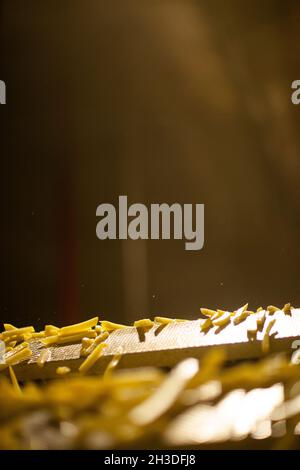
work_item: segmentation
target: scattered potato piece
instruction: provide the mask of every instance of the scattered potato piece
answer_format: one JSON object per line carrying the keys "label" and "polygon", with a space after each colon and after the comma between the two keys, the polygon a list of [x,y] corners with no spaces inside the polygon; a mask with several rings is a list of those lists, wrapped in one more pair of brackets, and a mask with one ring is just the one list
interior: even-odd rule
{"label": "scattered potato piece", "polygon": [[157,316],[154,318],[154,322],[164,325],[166,325],[171,323],[175,323],[175,319],[170,318],[166,317],[163,317]]}
{"label": "scattered potato piece", "polygon": [[276,321],[275,317],[274,319],[270,320],[265,330],[264,335],[262,342],[262,352],[265,354],[269,352],[270,348],[270,332]]}
{"label": "scattered potato piece", "polygon": [[218,326],[223,326],[227,325],[230,321],[231,316],[231,312],[224,312],[223,314],[216,319],[211,321],[213,322],[213,325]]}
{"label": "scattered potato piece", "polygon": [[280,310],[278,307],[271,305],[267,307],[267,310],[271,316],[273,314],[277,311]]}
{"label": "scattered potato piece", "polygon": [[283,308],[284,309],[282,309],[285,314],[291,314],[291,305],[290,303],[286,303]]}
{"label": "scattered potato piece", "polygon": [[148,319],[141,319],[134,322],[133,326],[137,328],[149,329],[153,327],[154,323],[152,320]]}
{"label": "scattered potato piece", "polygon": [[246,319],[251,312],[247,310],[248,306],[248,304],[245,304],[245,305],[241,307],[236,311],[234,315],[233,320],[234,325],[236,325],[240,323]]}
{"label": "scattered potato piece", "polygon": [[123,329],[127,327],[127,326],[120,324],[115,323],[108,321],[103,321],[101,322],[102,330],[103,332],[108,331],[108,332],[120,329]]}
{"label": "scattered potato piece", "polygon": [[8,340],[14,337],[15,337],[19,338],[24,336],[23,335],[30,332],[31,333],[35,331],[33,327],[31,326],[28,327],[16,328],[2,332],[2,339],[4,340]]}
{"label": "scattered potato piece", "polygon": [[17,328],[10,324],[6,323],[4,323],[4,326],[3,324],[5,331],[7,331],[16,330]]}
{"label": "scattered potato piece", "polygon": [[37,360],[37,366],[39,367],[43,367],[46,361],[47,362],[51,357],[51,353],[49,349],[42,349],[40,354]]}
{"label": "scattered potato piece", "polygon": [[255,333],[256,335],[258,325],[257,324],[257,317],[255,313],[248,316],[246,322],[247,322],[246,325],[248,334],[254,335]]}
{"label": "scattered potato piece", "polygon": [[19,384],[12,366],[9,366],[9,372],[12,384],[15,391],[18,395],[22,395],[22,391]]}
{"label": "scattered potato piece", "polygon": [[78,370],[82,373],[86,373],[97,361],[101,356],[103,352],[103,349],[108,346],[107,345],[106,343],[100,343],[85,360],[80,366]]}
{"label": "scattered potato piece", "polygon": [[69,367],[63,366],[61,366],[56,369],[56,373],[59,375],[64,375],[68,374],[71,370]]}
{"label": "scattered potato piece", "polygon": [[91,319],[83,322],[68,326],[64,327],[59,330],[59,334],[60,336],[64,336],[76,334],[89,329],[96,326],[99,320],[98,316],[93,318]]}
{"label": "scattered potato piece", "polygon": [[201,331],[205,332],[209,330],[213,325],[211,318],[208,318],[202,322],[201,325]]}
{"label": "scattered potato piece", "polygon": [[259,329],[263,328],[265,322],[266,316],[266,311],[262,309],[257,312],[257,325]]}
{"label": "scattered potato piece", "polygon": [[206,308],[201,308],[200,310],[203,315],[208,317],[212,317],[217,314],[217,311]]}

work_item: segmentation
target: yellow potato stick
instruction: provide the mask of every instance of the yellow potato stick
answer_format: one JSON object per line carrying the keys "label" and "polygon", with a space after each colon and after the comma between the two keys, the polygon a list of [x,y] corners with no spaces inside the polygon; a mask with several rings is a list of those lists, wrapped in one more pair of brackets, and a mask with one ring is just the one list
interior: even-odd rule
{"label": "yellow potato stick", "polygon": [[53,336],[57,334],[58,334],[59,328],[53,325],[46,325],[44,330],[45,336]]}
{"label": "yellow potato stick", "polygon": [[94,350],[96,346],[104,341],[108,338],[109,334],[108,332],[103,332],[93,340],[93,341],[88,347],[84,348],[83,355],[88,355]]}
{"label": "yellow potato stick", "polygon": [[91,319],[80,323],[64,327],[59,330],[59,335],[62,336],[71,335],[75,334],[88,330],[88,329],[96,326],[99,320],[99,317],[95,317]]}
{"label": "yellow potato stick", "polygon": [[212,321],[214,321],[222,315],[222,313],[219,309],[212,317],[210,317]]}
{"label": "yellow potato stick", "polygon": [[208,318],[202,322],[200,328],[202,332],[205,332],[209,330],[213,325],[211,318]]}
{"label": "yellow potato stick", "polygon": [[262,309],[257,312],[257,327],[261,329],[264,325],[266,317],[266,311]]}
{"label": "yellow potato stick", "polygon": [[228,324],[230,322],[231,312],[227,312],[225,311],[224,313],[214,320],[212,318],[213,325],[216,326],[224,326]]}
{"label": "yellow potato stick", "polygon": [[213,310],[206,308],[201,308],[200,310],[203,315],[208,317],[212,317],[218,313],[214,310]]}
{"label": "yellow potato stick", "polygon": [[98,335],[97,334],[95,330],[86,330],[88,331],[83,331],[79,333],[72,335],[64,336],[60,336],[59,334],[57,343],[59,344],[72,343],[76,343],[81,341],[84,337],[89,338],[94,338]]}
{"label": "yellow potato stick", "polygon": [[22,335],[24,341],[28,341],[32,339],[32,334],[34,334],[30,332],[28,333],[24,333],[26,334]]}
{"label": "yellow potato stick", "polygon": [[153,327],[154,323],[152,320],[148,319],[142,319],[134,322],[133,326],[137,328],[149,329]]}
{"label": "yellow potato stick", "polygon": [[106,378],[109,377],[116,368],[121,360],[122,354],[121,348],[120,347],[120,351],[114,355],[112,359],[109,363],[104,373],[104,377]]}
{"label": "yellow potato stick", "polygon": [[49,346],[54,344],[58,344],[75,343],[80,342],[84,337],[91,338],[95,338],[97,333],[93,330],[86,330],[73,335],[64,336],[56,335],[43,338],[41,342],[46,346]]}
{"label": "yellow potato stick", "polygon": [[59,375],[64,375],[68,374],[71,370],[69,367],[63,366],[61,366],[56,369],[56,373]]}
{"label": "yellow potato stick", "polygon": [[108,321],[101,321],[102,331],[111,331],[121,329],[123,329],[127,327],[124,325],[119,324]]}
{"label": "yellow potato stick", "polygon": [[12,367],[13,366],[9,366],[9,372],[12,384],[14,389],[17,393],[18,395],[22,395],[22,392],[19,384],[14,371]]}
{"label": "yellow potato stick", "polygon": [[[235,326],[236,325],[240,323],[246,319],[249,315],[251,312],[246,309],[244,309],[245,306],[238,309],[233,318],[233,322]],[[247,303],[246,305],[248,305]]]}
{"label": "yellow potato stick", "polygon": [[284,309],[282,309],[285,314],[291,314],[291,305],[290,303],[286,303],[283,308]]}
{"label": "yellow potato stick", "polygon": [[86,348],[90,346],[94,343],[94,339],[86,337],[83,337],[81,342],[83,347]]}
{"label": "yellow potato stick", "polygon": [[161,324],[162,325],[166,325],[172,323],[176,322],[174,321],[176,320],[171,318],[165,317],[156,316],[154,319],[154,322],[157,323]]}
{"label": "yellow potato stick", "polygon": [[6,365],[8,366],[12,366],[27,359],[32,356],[32,351],[28,348],[23,348],[19,350],[19,351],[12,355],[6,358]]}
{"label": "yellow potato stick", "polygon": [[17,328],[10,330],[2,332],[2,339],[5,340],[10,339],[13,337],[19,337],[24,335],[25,334],[30,332],[31,333],[35,331],[33,327],[32,326],[28,326],[30,327]]}
{"label": "yellow potato stick", "polygon": [[257,323],[257,319],[256,314],[252,314],[250,315],[249,315],[246,321],[247,332],[250,334],[255,334],[257,331],[258,326]]}
{"label": "yellow potato stick", "polygon": [[[10,352],[12,353],[5,357],[11,357],[17,353],[21,351],[25,348],[28,348],[29,344],[27,342],[23,342],[15,347],[11,346],[8,347],[6,351],[7,352],[12,351]],[[10,345],[14,343],[12,342],[8,344]]]}
{"label": "yellow potato stick", "polygon": [[100,343],[85,360],[80,366],[78,370],[82,373],[86,373],[98,360],[101,356],[103,352],[103,349],[108,346],[107,345],[106,343]]}
{"label": "yellow potato stick", "polygon": [[104,341],[109,337],[109,332],[105,331],[95,338],[94,342],[96,343],[94,344],[99,344]]}
{"label": "yellow potato stick", "polygon": [[4,323],[4,326],[3,324],[5,331],[7,331],[16,330],[17,328],[10,324],[6,323]]}
{"label": "yellow potato stick", "polygon": [[264,335],[262,342],[262,352],[265,354],[269,352],[270,348],[270,332],[276,321],[275,317],[274,319],[270,320],[265,330]]}
{"label": "yellow potato stick", "polygon": [[43,338],[41,342],[42,342],[42,344],[46,346],[50,346],[57,343],[58,339],[58,335],[53,335],[55,336],[50,336]]}
{"label": "yellow potato stick", "polygon": [[249,305],[247,302],[246,304],[240,307],[240,308],[233,312],[235,316],[238,316],[248,309],[248,305]]}
{"label": "yellow potato stick", "polygon": [[277,311],[280,310],[278,307],[271,305],[267,307],[267,310],[271,316],[273,314]]}
{"label": "yellow potato stick", "polygon": [[47,362],[51,357],[51,353],[49,349],[42,349],[37,361],[37,366],[39,367],[43,367],[46,361]]}
{"label": "yellow potato stick", "polygon": [[31,338],[33,339],[37,339],[44,338],[45,336],[45,331],[42,331],[38,332],[32,333]]}

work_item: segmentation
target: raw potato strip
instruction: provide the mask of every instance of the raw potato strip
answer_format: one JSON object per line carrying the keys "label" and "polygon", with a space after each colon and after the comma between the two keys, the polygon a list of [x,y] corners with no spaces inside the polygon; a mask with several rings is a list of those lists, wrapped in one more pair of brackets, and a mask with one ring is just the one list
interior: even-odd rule
{"label": "raw potato strip", "polygon": [[250,313],[247,309],[248,309],[248,303],[241,307],[235,312],[233,320],[234,325],[236,325],[240,323],[246,319]]}
{"label": "raw potato strip", "polygon": [[53,325],[46,325],[44,330],[45,336],[50,336],[57,335],[59,331],[59,328]]}
{"label": "raw potato strip", "polygon": [[213,322],[225,313],[227,313],[227,312],[223,310],[217,309],[217,310],[214,315],[210,317]]}
{"label": "raw potato strip", "polygon": [[208,331],[213,325],[211,318],[208,318],[202,322],[201,327],[200,327],[202,332]]}
{"label": "raw potato strip", "polygon": [[152,328],[154,324],[154,322],[152,320],[148,319],[142,319],[134,322],[133,326],[137,328],[148,329]]}
{"label": "raw potato strip", "polygon": [[84,362],[80,365],[79,370],[82,373],[86,373],[96,362],[101,356],[104,348],[107,347],[107,343],[100,343],[100,344],[96,346],[96,347],[90,355],[86,358]]}
{"label": "raw potato strip", "polygon": [[88,330],[88,329],[96,326],[99,320],[98,316],[84,322],[61,328],[59,331],[59,335],[62,336],[68,336],[76,334]]}
{"label": "raw potato strip", "polygon": [[81,341],[84,337],[89,338],[95,338],[97,333],[93,330],[88,330],[72,335],[64,336],[56,335],[47,337],[43,339],[42,338],[42,342],[45,346],[49,346],[53,344],[57,344],[74,343]]}
{"label": "raw potato strip", "polygon": [[88,348],[90,346],[94,343],[94,340],[91,338],[83,337],[81,343],[82,343],[82,347],[84,348]]}
{"label": "raw potato strip", "polygon": [[201,308],[200,310],[203,315],[208,317],[212,317],[217,314],[217,311],[206,308]]}
{"label": "raw potato strip", "polygon": [[118,365],[121,359],[122,355],[122,348],[119,348],[119,351],[114,355],[112,359],[109,363],[104,373],[104,377],[106,377],[110,376],[113,371]]}
{"label": "raw potato strip", "polygon": [[267,307],[267,310],[271,316],[272,315],[277,311],[280,310],[278,307],[271,305]]}
{"label": "raw potato strip", "polygon": [[4,331],[1,336],[4,341],[7,340],[15,339],[14,337],[20,338],[22,335],[22,337],[27,333],[32,333],[35,331],[33,327],[32,326],[28,326],[30,327],[17,328],[10,330]]}
{"label": "raw potato strip", "polygon": [[96,337],[94,341],[92,342],[90,346],[85,349],[84,354],[84,355],[88,355],[92,353],[92,352],[96,347],[98,345],[104,341],[108,338],[109,334],[108,332],[103,332],[103,333]]}
{"label": "raw potato strip", "polygon": [[266,311],[262,309],[257,312],[257,325],[259,329],[263,328],[265,322],[266,316]]}
{"label": "raw potato strip", "polygon": [[9,372],[12,384],[15,391],[20,395],[22,395],[22,392],[19,384],[14,371],[12,367],[13,366],[9,366]]}
{"label": "raw potato strip", "polygon": [[56,373],[59,375],[64,375],[68,374],[71,370],[69,367],[63,366],[61,366],[56,369]]}
{"label": "raw potato strip", "polygon": [[257,315],[254,313],[253,313],[248,316],[246,321],[247,331],[249,334],[253,335],[257,333],[257,327],[258,329],[257,320]]}
{"label": "raw potato strip", "polygon": [[51,351],[48,349],[42,349],[40,354],[37,360],[37,366],[39,367],[43,367],[45,363],[46,362],[50,360],[51,356]]}
{"label": "raw potato strip", "polygon": [[83,331],[79,333],[73,335],[63,336],[61,337],[59,334],[58,339],[58,344],[73,343],[75,343],[80,341],[84,338],[82,337],[91,338],[95,338],[97,335],[96,331],[92,330],[86,330],[88,331]]}
{"label": "raw potato strip", "polygon": [[175,323],[175,319],[170,318],[166,317],[163,317],[157,316],[154,318],[154,322],[157,323],[161,324],[162,325],[166,325],[171,323]]}
{"label": "raw potato strip", "polygon": [[270,338],[269,336],[270,332],[276,321],[275,317],[274,319],[270,320],[266,328],[262,342],[262,352],[264,353],[268,353],[270,349]]}
{"label": "raw potato strip", "polygon": [[196,375],[199,370],[199,364],[197,360],[193,358],[189,358],[179,363],[170,373],[156,390],[145,400],[130,411],[129,418],[135,425],[144,426],[153,422],[168,411],[175,402],[180,394],[184,389],[189,381]]}
{"label": "raw potato strip", "polygon": [[3,324],[5,331],[7,331],[16,330],[17,328],[10,324],[6,323],[4,323],[4,326]]}
{"label": "raw potato strip", "polygon": [[9,347],[6,352],[12,353],[10,354],[8,354],[5,358],[5,359],[7,363],[7,358],[11,358],[16,354],[18,353],[24,349],[29,347],[29,344],[26,342],[24,342],[20,344],[15,348]]}
{"label": "raw potato strip", "polygon": [[285,314],[291,314],[291,305],[292,304],[288,303],[286,304],[285,304],[282,310]]}
{"label": "raw potato strip", "polygon": [[223,326],[227,325],[230,322],[231,314],[232,316],[231,312],[225,311],[225,312],[221,314],[218,318],[214,320],[212,318],[213,325],[216,326]]}
{"label": "raw potato strip", "polygon": [[32,355],[32,351],[27,347],[20,349],[19,351],[7,358],[6,359],[6,366],[12,366],[16,364],[17,363],[30,358]]}
{"label": "raw potato strip", "polygon": [[121,324],[114,323],[109,321],[101,321],[102,331],[109,331],[107,332],[113,331],[118,329],[122,329],[126,328],[126,326]]}
{"label": "raw potato strip", "polygon": [[45,338],[43,338],[41,342],[42,342],[43,345],[48,346],[53,345],[51,344],[56,344],[58,340],[58,335],[53,335],[55,336],[49,336]]}
{"label": "raw potato strip", "polygon": [[37,339],[44,338],[45,336],[45,331],[42,331],[38,332],[32,333],[31,338],[33,339]]}

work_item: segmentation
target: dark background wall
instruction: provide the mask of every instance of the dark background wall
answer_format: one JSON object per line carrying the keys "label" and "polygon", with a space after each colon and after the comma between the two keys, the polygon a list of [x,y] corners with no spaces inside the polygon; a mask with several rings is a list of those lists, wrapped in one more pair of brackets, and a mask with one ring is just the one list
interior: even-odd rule
{"label": "dark background wall", "polygon": [[[195,317],[200,306],[235,308],[249,300],[253,307],[272,303],[280,305],[289,300],[299,306],[300,212],[300,108],[291,104],[291,82],[300,78],[299,41],[300,6],[298,0],[153,0],[63,0],[1,0],[0,77],[7,84],[7,104],[1,107],[1,151],[2,175],[0,320],[21,324],[31,322],[39,325],[49,322],[60,324],[81,319],[96,313],[108,319],[129,322],[136,318],[158,314]],[[99,241],[96,237],[96,207],[103,202],[116,203],[119,194],[127,194],[130,202],[205,203],[205,248],[198,252],[185,251],[183,241]]]}

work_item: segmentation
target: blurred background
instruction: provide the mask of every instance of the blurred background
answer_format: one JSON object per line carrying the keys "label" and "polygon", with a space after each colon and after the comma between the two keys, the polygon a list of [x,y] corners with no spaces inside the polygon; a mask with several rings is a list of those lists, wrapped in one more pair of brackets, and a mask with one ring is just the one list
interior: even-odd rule
{"label": "blurred background", "polygon": [[[281,305],[288,301],[299,307],[300,223],[300,108],[291,104],[291,82],[300,78],[299,42],[300,5],[298,0],[109,0],[26,0],[1,0],[0,5],[0,77],[7,85],[7,104],[1,107],[1,204],[1,272],[0,319],[17,325],[53,323],[59,325],[98,314],[102,318],[128,323],[138,318],[159,315],[193,318],[199,316],[199,306],[235,309],[248,300],[253,308],[270,304]],[[96,237],[96,207],[103,202],[117,203],[121,194],[127,195],[130,203],[205,203],[205,245],[202,251],[184,251],[184,241],[99,241]]]}

